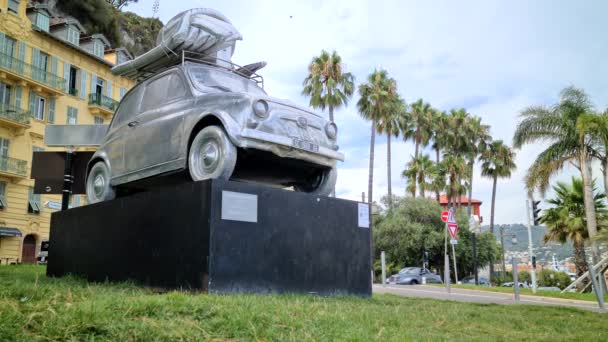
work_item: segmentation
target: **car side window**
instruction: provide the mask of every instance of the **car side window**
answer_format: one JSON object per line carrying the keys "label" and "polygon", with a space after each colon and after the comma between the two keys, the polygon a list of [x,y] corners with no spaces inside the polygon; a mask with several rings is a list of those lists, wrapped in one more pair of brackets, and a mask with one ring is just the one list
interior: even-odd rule
{"label": "car side window", "polygon": [[176,73],[171,73],[150,82],[146,87],[142,104],[142,112],[155,109],[173,100],[183,97],[186,93],[186,89],[182,79]]}
{"label": "car side window", "polygon": [[121,125],[133,118],[138,114],[138,110],[139,104],[143,90],[143,86],[135,89],[125,96],[126,97],[122,100],[117,112],[115,122],[111,125],[114,127]]}

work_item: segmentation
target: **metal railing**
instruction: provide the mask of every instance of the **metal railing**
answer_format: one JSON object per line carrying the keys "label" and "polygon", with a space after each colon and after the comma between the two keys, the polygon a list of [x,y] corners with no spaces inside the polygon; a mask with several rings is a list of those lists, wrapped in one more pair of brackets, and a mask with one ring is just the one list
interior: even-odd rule
{"label": "metal railing", "polygon": [[4,172],[14,174],[25,177],[27,176],[28,169],[27,166],[27,161],[8,157],[0,156],[0,172]]}
{"label": "metal railing", "polygon": [[4,104],[0,104],[0,118],[7,119],[24,124],[30,124],[29,116],[30,118],[30,112],[26,110],[21,109],[11,105]]}
{"label": "metal railing", "polygon": [[69,88],[69,94],[73,96],[78,96],[79,94],[79,90],[75,88]]}
{"label": "metal railing", "polygon": [[202,63],[208,65],[218,67],[223,69],[234,73],[242,77],[247,78],[255,82],[259,87],[264,88],[264,80],[262,76],[254,72],[247,70],[244,71],[243,67],[237,64],[230,61],[218,58],[215,56],[210,55],[191,51],[183,50],[181,56],[181,61],[183,65],[187,61]]}
{"label": "metal railing", "polygon": [[118,103],[118,101],[116,101],[106,96],[99,94],[95,93],[91,93],[90,95],[89,93],[89,105],[95,105],[104,107],[110,110],[115,111],[117,107]]}
{"label": "metal railing", "polygon": [[64,91],[66,84],[66,80],[63,78],[39,68],[24,62],[14,57],[1,53],[0,54],[0,67],[19,74],[33,80],[49,86],[57,90]]}

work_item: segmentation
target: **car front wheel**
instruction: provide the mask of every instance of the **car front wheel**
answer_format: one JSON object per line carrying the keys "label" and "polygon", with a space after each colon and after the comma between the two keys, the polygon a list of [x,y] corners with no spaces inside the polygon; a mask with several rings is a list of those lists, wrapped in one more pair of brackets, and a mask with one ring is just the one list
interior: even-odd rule
{"label": "car front wheel", "polygon": [[237,153],[236,147],[232,143],[223,129],[217,126],[208,126],[201,130],[194,139],[190,147],[188,159],[188,167],[191,178],[195,181],[210,179],[223,179],[228,180],[232,174],[236,165]]}
{"label": "car front wheel", "polygon": [[88,175],[86,183],[86,191],[88,203],[96,203],[114,199],[116,195],[115,190],[110,184],[110,170],[104,161],[98,161],[91,168]]}
{"label": "car front wheel", "polygon": [[336,183],[337,177],[337,171],[335,167],[328,169],[318,172],[316,176],[302,182],[294,185],[294,190],[300,192],[304,192],[319,196],[326,196],[330,195],[334,188]]}

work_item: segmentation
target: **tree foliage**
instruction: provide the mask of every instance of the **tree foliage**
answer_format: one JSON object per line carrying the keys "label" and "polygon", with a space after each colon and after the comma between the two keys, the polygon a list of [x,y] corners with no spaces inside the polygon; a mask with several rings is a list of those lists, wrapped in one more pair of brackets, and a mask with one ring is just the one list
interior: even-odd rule
{"label": "tree foliage", "polygon": [[88,33],[101,33],[108,39],[113,46],[119,46],[121,42],[120,32],[117,19],[120,12],[114,8],[106,1],[92,0],[63,0],[57,2],[57,8],[66,14],[78,19]]}
{"label": "tree foliage", "polygon": [[[445,224],[440,217],[442,209],[434,200],[406,197],[397,200],[393,209],[378,217],[373,229],[375,248],[375,257],[379,258],[381,250],[386,252],[387,263],[394,263],[400,268],[408,266],[422,266],[422,257],[424,249],[428,250],[430,267],[442,274],[444,263],[444,244]],[[464,212],[460,211],[456,218],[459,224],[458,243],[455,247],[459,277],[462,277],[473,273],[472,233],[468,230],[468,220]],[[478,234],[477,243],[478,264],[480,268],[488,264],[492,258],[497,259],[499,250],[494,237],[489,233]]]}
{"label": "tree foliage", "polygon": [[139,1],[137,0],[106,0],[106,2],[115,8],[120,10],[121,8],[130,3],[136,3]]}

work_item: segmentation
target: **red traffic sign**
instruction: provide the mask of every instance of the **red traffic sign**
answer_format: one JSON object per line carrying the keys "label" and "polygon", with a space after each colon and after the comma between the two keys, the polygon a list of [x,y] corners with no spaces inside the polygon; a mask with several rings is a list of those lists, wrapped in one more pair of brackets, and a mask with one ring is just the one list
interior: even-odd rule
{"label": "red traffic sign", "polygon": [[441,218],[443,222],[447,222],[448,220],[449,215],[449,211],[443,211],[441,215]]}
{"label": "red traffic sign", "polygon": [[458,230],[458,224],[454,223],[448,223],[447,226],[450,233],[453,239],[456,239],[456,237]]}

